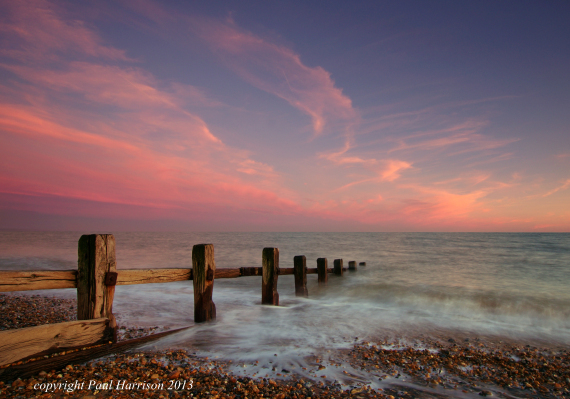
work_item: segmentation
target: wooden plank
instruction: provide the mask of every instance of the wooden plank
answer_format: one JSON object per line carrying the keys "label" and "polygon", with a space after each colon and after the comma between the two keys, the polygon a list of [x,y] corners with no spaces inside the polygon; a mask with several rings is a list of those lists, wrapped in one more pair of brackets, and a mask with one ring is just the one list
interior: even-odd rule
{"label": "wooden plank", "polygon": [[263,248],[262,255],[262,304],[265,304],[279,306],[279,295],[277,289],[279,265],[279,252],[278,248],[268,248]]}
{"label": "wooden plank", "polygon": [[306,258],[304,255],[294,256],[294,265],[295,287],[295,295],[297,296],[308,297],[308,291],[306,286],[307,280],[306,273],[307,275]]}
{"label": "wooden plank", "polygon": [[240,268],[220,268],[215,270],[215,279],[226,278],[236,278],[242,276]]}
{"label": "wooden plank", "polygon": [[72,352],[54,357],[32,361],[27,363],[16,365],[11,365],[6,368],[0,369],[0,381],[8,382],[20,378],[26,378],[46,370],[59,370],[70,364],[75,364],[82,363],[108,355],[113,354],[117,354],[156,339],[187,329],[192,327],[187,327],[178,329],[167,331],[143,337],[115,343],[85,348],[86,345],[82,345],[75,348],[71,348]]}
{"label": "wooden plank", "polygon": [[318,258],[317,260],[318,280],[318,284],[321,285],[326,285],[328,282],[328,270],[329,272],[327,258]]}
{"label": "wooden plank", "polygon": [[35,290],[51,289],[72,288],[77,288],[77,270],[58,270],[49,271],[0,271],[0,292]]}
{"label": "wooden plank", "polygon": [[152,283],[164,283],[180,281],[192,280],[192,268],[171,268],[169,269],[134,269],[118,270],[117,285],[147,284]]}
{"label": "wooden plank", "polygon": [[107,318],[100,318],[92,320],[84,320],[45,325],[12,330],[0,331],[0,365],[9,364],[33,355],[42,352],[55,348],[62,348],[90,345],[106,342],[113,339],[113,332],[110,326],[110,320]]}
{"label": "wooden plank", "polygon": [[212,320],[216,318],[216,308],[212,299],[215,271],[214,248],[213,244],[198,244],[193,246],[192,254],[193,274],[194,296],[194,319],[196,323]]}
{"label": "wooden plank", "polygon": [[262,276],[263,272],[263,268],[261,267],[242,267],[238,270],[240,270],[240,275],[243,276]]}
{"label": "wooden plank", "polygon": [[290,275],[294,274],[294,268],[280,268],[279,271],[279,275]]}
{"label": "wooden plank", "polygon": [[306,274],[318,274],[318,269],[316,268],[307,268],[306,270]]}

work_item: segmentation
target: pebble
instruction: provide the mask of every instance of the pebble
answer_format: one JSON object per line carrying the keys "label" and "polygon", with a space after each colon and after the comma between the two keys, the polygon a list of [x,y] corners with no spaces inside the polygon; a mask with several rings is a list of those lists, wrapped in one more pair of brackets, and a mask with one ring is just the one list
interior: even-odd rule
{"label": "pebble", "polygon": [[[536,397],[553,398],[570,398],[570,353],[566,350],[555,351],[527,346],[501,343],[494,347],[487,341],[472,346],[467,340],[445,339],[440,342],[423,340],[424,348],[384,341],[372,342],[355,342],[351,350],[333,352],[328,360],[316,358],[314,368],[320,370],[336,365],[349,364],[355,369],[376,373],[383,385],[389,375],[414,383],[416,388],[410,386],[384,385],[382,389],[375,390],[358,383],[343,391],[337,383],[317,383],[299,379],[293,370],[280,369],[285,375],[280,380],[236,376],[223,371],[231,362],[213,361],[176,349],[158,352],[131,352],[110,356],[80,365],[67,365],[61,370],[44,370],[27,379],[0,382],[0,398],[20,398],[27,397],[56,398],[73,397],[89,399],[94,398],[143,397],[139,395],[125,395],[125,391],[111,390],[80,389],[70,394],[63,392],[43,393],[33,389],[36,383],[57,383],[62,381],[117,380],[156,382],[168,383],[169,380],[192,381],[192,388],[183,390],[151,390],[143,392],[146,398],[180,398],[184,397],[207,398],[330,398],[422,398],[435,397],[433,388],[440,392],[461,392],[472,395],[507,397]],[[75,301],[35,296],[0,295],[0,330],[73,320],[76,314]],[[128,339],[157,332],[161,327],[142,328],[135,326],[119,330],[120,339]]]}

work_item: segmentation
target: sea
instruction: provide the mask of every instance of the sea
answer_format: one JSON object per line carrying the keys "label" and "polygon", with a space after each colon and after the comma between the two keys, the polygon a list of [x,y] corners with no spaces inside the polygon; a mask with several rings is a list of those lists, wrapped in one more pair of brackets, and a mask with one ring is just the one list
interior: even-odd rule
{"label": "sea", "polygon": [[[367,263],[353,271],[346,271],[343,277],[330,274],[327,286],[318,286],[317,275],[307,275],[308,298],[295,297],[293,276],[285,275],[278,278],[279,306],[261,305],[261,277],[257,276],[215,280],[213,295],[218,314],[215,321],[197,324],[193,320],[193,287],[191,281],[116,287],[113,311],[120,322],[132,326],[193,327],[153,343],[152,348],[186,348],[211,359],[233,360],[234,372],[250,375],[272,376],[273,369],[303,373],[308,357],[350,348],[356,342],[390,342],[396,347],[409,341],[419,345],[430,337],[467,341],[481,337],[566,347],[570,346],[570,233],[209,233],[178,233],[116,232],[117,269],[191,268],[193,244],[214,243],[216,268],[261,267],[263,247],[277,247],[280,254],[280,267],[293,267],[293,256],[305,254],[308,267],[316,267],[317,258],[327,258],[330,269],[335,259]],[[64,270],[77,268],[77,244],[82,232],[0,232],[0,270]],[[37,294],[68,298],[77,296],[74,289],[21,292],[28,295]],[[327,377],[339,381],[343,376],[340,371]],[[360,375],[363,382],[371,380],[369,376]],[[358,376],[359,370],[351,370],[353,376]]]}

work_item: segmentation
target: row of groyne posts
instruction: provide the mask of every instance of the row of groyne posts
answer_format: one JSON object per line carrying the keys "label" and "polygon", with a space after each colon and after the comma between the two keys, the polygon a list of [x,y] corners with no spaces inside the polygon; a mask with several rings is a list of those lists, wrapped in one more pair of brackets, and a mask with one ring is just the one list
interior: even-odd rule
{"label": "row of groyne posts", "polygon": [[[307,274],[318,274],[318,284],[327,284],[329,272],[342,277],[346,270],[357,270],[356,261],[348,261],[348,268],[343,267],[343,259],[334,259],[333,268],[328,268],[327,258],[317,258],[317,268],[306,268],[306,256],[294,256],[293,268],[279,268],[279,248],[264,248],[262,252],[262,267],[216,268],[213,244],[194,244],[192,251],[192,268],[152,269],[134,269],[117,271],[114,236],[110,234],[81,235],[78,245],[78,270],[40,271],[0,271],[0,292],[70,288],[77,288],[77,321],[45,325],[14,330],[0,331],[0,366],[4,365],[35,355],[69,347],[117,341],[117,325],[112,309],[115,285],[158,283],[192,280],[194,289],[194,321],[198,323],[216,319],[216,308],[212,298],[214,279],[248,276],[262,276],[261,304],[279,306],[277,284],[279,275],[294,274],[296,296],[308,297]],[[359,266],[365,266],[366,262],[360,262]]]}

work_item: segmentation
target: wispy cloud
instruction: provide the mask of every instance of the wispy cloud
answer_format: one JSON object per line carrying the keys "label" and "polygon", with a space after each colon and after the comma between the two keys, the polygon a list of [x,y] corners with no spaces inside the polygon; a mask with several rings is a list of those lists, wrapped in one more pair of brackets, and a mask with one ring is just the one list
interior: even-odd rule
{"label": "wispy cloud", "polygon": [[563,184],[553,189],[542,195],[542,197],[547,197],[561,191],[568,189],[570,186],[570,179],[567,179]]}
{"label": "wispy cloud", "polygon": [[358,113],[353,107],[351,99],[342,93],[342,89],[336,87],[330,73],[321,67],[309,67],[302,62],[300,55],[288,48],[256,35],[241,28],[231,21],[220,21],[202,17],[190,19],[192,29],[224,59],[227,66],[248,82],[256,87],[283,99],[293,106],[311,117],[313,130],[316,135],[323,133],[328,125],[341,123],[344,130],[357,121]]}
{"label": "wispy cloud", "polygon": [[[108,43],[97,30],[95,18],[89,22],[78,20],[83,5],[74,5],[75,14],[66,11],[67,3],[36,0],[0,3],[0,67],[3,77],[0,83],[0,207],[62,215],[97,215],[150,219],[239,221],[240,228],[251,222],[281,228],[271,220],[288,221],[288,228],[310,223],[310,229],[341,228],[380,230],[482,229],[491,226],[563,230],[570,220],[565,205],[570,178],[530,172],[516,163],[518,138],[497,129],[492,113],[474,112],[471,107],[511,100],[510,96],[459,101],[438,93],[431,96],[419,92],[414,100],[384,98],[384,105],[359,109],[353,104],[367,104],[361,91],[355,90],[354,103],[324,65],[309,65],[302,53],[277,39],[249,30],[233,21],[174,12],[157,1],[122,1],[129,8],[129,29],[148,35],[167,29],[162,39],[181,52],[197,51],[204,59],[191,78],[170,75],[151,62],[129,56],[131,48],[122,49]],[[250,96],[255,104],[271,95],[276,99],[261,110],[247,105],[231,106],[224,104],[223,89],[210,87],[200,75],[209,66],[250,89],[233,93],[236,104]],[[539,216],[540,201],[552,203],[552,215]],[[560,165],[569,155],[563,152],[546,158]],[[205,71],[207,79],[216,80],[215,72]],[[378,95],[371,85],[369,96]]]}
{"label": "wispy cloud", "polygon": [[381,177],[383,181],[387,181],[392,182],[400,177],[402,171],[410,168],[413,166],[409,163],[404,161],[394,160],[388,160],[386,163],[386,167],[381,173]]}
{"label": "wispy cloud", "polygon": [[103,44],[99,36],[87,27],[83,22],[75,20],[66,20],[60,16],[65,12],[52,3],[44,0],[25,0],[13,2],[3,2],[1,6],[3,16],[0,31],[9,45],[3,47],[0,52],[4,56],[20,61],[43,62],[56,60],[63,54],[72,51],[88,56],[113,60],[129,60],[124,51]]}
{"label": "wispy cloud", "polygon": [[[271,165],[258,161],[246,150],[225,145],[211,130],[201,117],[186,108],[189,100],[200,102],[206,97],[202,92],[187,85],[164,83],[128,59],[122,51],[105,45],[99,37],[82,23],[65,21],[52,4],[38,0],[18,3],[8,8],[10,12],[4,30],[14,38],[13,48],[3,47],[3,55],[12,60],[0,66],[19,78],[14,87],[0,85],[0,131],[3,137],[2,158],[2,193],[29,196],[30,202],[41,208],[40,200],[46,196],[159,209],[187,213],[200,204],[277,213],[303,213],[302,209],[292,198],[296,196],[280,184],[280,178]],[[46,50],[38,52],[33,38],[36,34]],[[121,62],[110,66],[109,60]]]}

